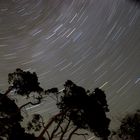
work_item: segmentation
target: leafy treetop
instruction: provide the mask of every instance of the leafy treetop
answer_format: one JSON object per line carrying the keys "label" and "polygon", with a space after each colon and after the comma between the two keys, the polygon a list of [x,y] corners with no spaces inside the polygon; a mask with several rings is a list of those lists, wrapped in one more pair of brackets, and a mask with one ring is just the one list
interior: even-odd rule
{"label": "leafy treetop", "polygon": [[32,73],[28,71],[24,71],[18,68],[17,70],[16,68],[16,71],[12,73],[9,73],[8,77],[8,81],[11,86],[9,86],[13,88],[11,89],[15,89],[16,93],[20,95],[25,95],[30,96],[28,95],[32,92],[36,92],[40,93],[44,90],[39,86],[41,84],[38,82],[38,78],[35,72]]}
{"label": "leafy treetop", "polygon": [[[78,86],[70,80],[67,80],[64,85],[64,88],[63,93],[57,103],[58,108],[59,108],[61,113],[64,114],[65,114],[65,118],[72,121],[74,125],[75,126],[79,129],[87,129],[93,132],[96,136],[101,137],[105,139],[109,136],[110,133],[109,128],[109,124],[110,120],[107,118],[105,113],[109,111],[107,103],[105,94],[103,93],[105,92],[98,88],[97,88],[91,93],[88,92],[90,91],[86,91],[83,87]],[[57,120],[57,121],[62,117],[58,117]],[[57,89],[51,91],[58,91]],[[60,94],[60,93],[61,92],[57,93]]]}
{"label": "leafy treetop", "polygon": [[119,128],[115,133],[114,131],[114,136],[115,136],[120,140],[140,140],[140,110],[137,110],[136,112],[132,114],[128,114],[122,119],[121,124]]}

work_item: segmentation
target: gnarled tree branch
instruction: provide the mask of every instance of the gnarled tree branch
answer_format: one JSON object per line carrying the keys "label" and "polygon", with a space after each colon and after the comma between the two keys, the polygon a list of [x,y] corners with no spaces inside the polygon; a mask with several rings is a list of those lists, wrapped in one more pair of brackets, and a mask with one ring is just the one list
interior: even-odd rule
{"label": "gnarled tree branch", "polygon": [[58,124],[57,125],[57,126],[53,131],[51,135],[50,140],[52,140],[54,136],[54,135],[58,130],[60,126],[63,121],[64,117],[64,113],[61,117],[61,118]]}
{"label": "gnarled tree branch", "polygon": [[68,129],[71,122],[71,120],[69,120],[65,128],[63,133],[62,134],[60,138],[60,140],[63,140],[63,138]]}
{"label": "gnarled tree branch", "polygon": [[71,140],[72,136],[78,129],[78,127],[74,127],[76,128],[69,134],[69,136],[67,140]]}

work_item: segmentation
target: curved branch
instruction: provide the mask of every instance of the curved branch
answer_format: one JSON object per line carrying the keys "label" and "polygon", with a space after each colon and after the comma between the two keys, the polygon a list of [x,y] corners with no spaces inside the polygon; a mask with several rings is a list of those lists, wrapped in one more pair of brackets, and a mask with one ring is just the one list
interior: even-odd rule
{"label": "curved branch", "polygon": [[[60,124],[61,131],[56,134],[55,137],[58,137],[58,135],[62,134],[64,131],[62,126]],[[69,125],[70,128],[68,128],[65,134],[69,132],[70,130],[71,132],[71,130],[73,126],[74,125]]]}
{"label": "curved branch", "polygon": [[43,98],[38,98],[38,102],[35,103],[29,102],[19,107],[19,111],[20,110],[24,107],[30,104],[33,105],[37,105],[41,103],[41,99]]}
{"label": "curved branch", "polygon": [[62,134],[60,138],[60,140],[63,140],[63,138],[68,129],[69,126],[71,122],[71,120],[69,120],[68,123],[65,128],[63,133]]}
{"label": "curved branch", "polygon": [[78,127],[75,127],[75,128],[70,134],[67,140],[71,140],[72,136],[78,129]]}
{"label": "curved branch", "polygon": [[[41,121],[43,128],[45,128],[43,117],[40,115]],[[50,139],[50,135],[48,131],[46,129],[46,131],[48,138],[49,139]]]}
{"label": "curved branch", "polygon": [[56,135],[55,133],[55,137],[59,137],[57,136],[64,132],[63,128],[60,124],[60,130],[61,128],[60,133],[59,131]]}
{"label": "curved branch", "polygon": [[56,133],[60,126],[63,121],[64,117],[64,116],[63,114],[58,124],[57,125],[57,126],[53,131],[51,135],[50,140],[52,140],[54,136],[55,132]]}
{"label": "curved branch", "polygon": [[41,140],[43,136],[46,131],[54,121],[56,117],[61,115],[61,113],[56,114],[54,117],[52,117],[43,130],[37,138],[37,140]]}
{"label": "curved branch", "polygon": [[55,120],[57,116],[58,117],[64,114],[69,110],[71,110],[69,108],[67,109],[63,112],[60,112],[52,117],[43,130],[37,138],[37,140],[41,140],[43,136],[46,131],[51,125]]}

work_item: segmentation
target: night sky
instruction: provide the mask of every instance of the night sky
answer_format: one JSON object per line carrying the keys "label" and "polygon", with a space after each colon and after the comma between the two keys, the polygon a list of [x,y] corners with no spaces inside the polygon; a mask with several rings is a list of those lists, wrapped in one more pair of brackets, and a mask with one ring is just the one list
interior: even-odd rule
{"label": "night sky", "polygon": [[[8,87],[7,76],[9,72],[13,72],[16,68],[20,68],[24,70],[30,70],[31,72],[35,71],[38,75],[42,86],[47,89],[47,88],[58,87],[62,89],[64,82],[68,79],[70,79],[77,84],[86,88],[92,90],[96,87],[101,87],[106,93],[110,109],[110,117],[113,121],[113,126],[118,123],[119,119],[126,113],[134,110],[140,108],[140,5],[133,3],[128,0],[0,0],[0,89],[4,90]],[[46,112],[46,107],[50,114],[55,110],[49,101],[43,104],[39,109],[37,107],[33,109],[29,108],[30,111],[42,113]]]}

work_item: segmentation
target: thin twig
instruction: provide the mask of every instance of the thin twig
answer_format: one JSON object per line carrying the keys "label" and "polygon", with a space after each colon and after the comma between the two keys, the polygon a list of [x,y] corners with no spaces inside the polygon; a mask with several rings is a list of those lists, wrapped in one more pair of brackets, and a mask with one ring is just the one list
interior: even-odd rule
{"label": "thin twig", "polygon": [[63,133],[62,134],[60,138],[60,140],[62,140],[64,136],[68,129],[71,122],[71,120],[69,120],[65,128]]}
{"label": "thin twig", "polygon": [[61,118],[58,124],[57,125],[57,126],[53,131],[51,135],[50,140],[52,140],[54,136],[55,132],[56,133],[60,126],[63,121],[64,117],[64,113],[61,117]]}
{"label": "thin twig", "polygon": [[85,140],[86,140],[86,135],[88,135],[88,133],[73,133],[74,135],[83,136]]}
{"label": "thin twig", "polygon": [[30,104],[33,105],[37,105],[41,103],[41,99],[43,98],[37,98],[38,100],[38,102],[34,103],[33,102],[29,102],[19,107],[19,111],[20,110],[24,107]]}
{"label": "thin twig", "polygon": [[67,140],[71,140],[72,135],[78,130],[78,127],[75,127],[75,128],[70,134]]}
{"label": "thin twig", "polygon": [[37,140],[41,140],[43,136],[46,131],[51,125],[54,121],[55,121],[56,117],[62,116],[60,115],[64,114],[69,110],[71,110],[69,108],[67,109],[63,112],[60,112],[52,117],[43,130],[37,138]]}

